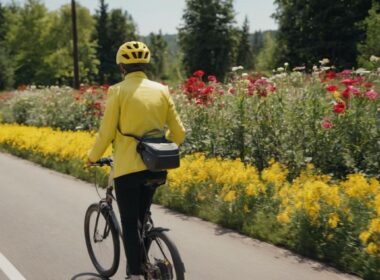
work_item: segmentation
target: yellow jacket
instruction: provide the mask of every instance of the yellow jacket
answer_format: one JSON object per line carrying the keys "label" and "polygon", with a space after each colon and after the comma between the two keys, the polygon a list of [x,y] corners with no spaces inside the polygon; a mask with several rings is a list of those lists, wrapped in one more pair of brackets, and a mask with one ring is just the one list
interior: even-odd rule
{"label": "yellow jacket", "polygon": [[104,115],[97,135],[95,144],[88,154],[88,157],[91,162],[95,162],[100,159],[111,142],[113,142],[114,176],[115,178],[123,175],[140,171],[147,169],[140,156],[136,151],[137,141],[133,138],[121,135],[117,129],[119,124],[121,132],[141,136],[145,133],[153,129],[163,129],[167,126],[166,138],[180,145],[184,140],[185,134],[185,130],[177,113],[173,102],[167,87],[148,79],[144,73],[139,71],[127,74],[124,81],[110,87],[108,91],[108,96]]}

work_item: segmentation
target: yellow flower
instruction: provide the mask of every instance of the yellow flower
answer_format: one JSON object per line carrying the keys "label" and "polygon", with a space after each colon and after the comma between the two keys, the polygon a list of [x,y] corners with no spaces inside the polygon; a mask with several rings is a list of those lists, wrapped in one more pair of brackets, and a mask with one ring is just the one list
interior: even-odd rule
{"label": "yellow flower", "polygon": [[290,221],[289,215],[287,211],[285,211],[281,213],[277,216],[277,220],[281,223],[288,224]]}
{"label": "yellow flower", "polygon": [[366,244],[371,235],[372,234],[368,231],[363,231],[365,232],[360,233],[359,238],[362,242],[364,244]]}
{"label": "yellow flower", "polygon": [[286,167],[277,162],[274,162],[272,159],[270,162],[270,166],[267,168],[263,170],[262,175],[263,180],[269,182],[267,183],[272,183],[277,187],[279,187],[286,182],[287,177],[289,172]]}
{"label": "yellow flower", "polygon": [[249,184],[246,188],[246,194],[249,196],[254,196],[258,193],[257,192],[255,185],[251,184]]}
{"label": "yellow flower", "polygon": [[367,247],[366,249],[369,254],[376,254],[378,250],[378,246],[375,243],[371,242],[370,242]]}
{"label": "yellow flower", "polygon": [[380,218],[374,218],[376,219],[372,219],[371,221],[369,230],[372,232],[380,233]]}
{"label": "yellow flower", "polygon": [[328,223],[329,227],[333,228],[333,229],[337,227],[339,220],[340,220],[338,215],[335,213],[329,215]]}
{"label": "yellow flower", "polygon": [[236,191],[231,190],[231,191],[228,192],[224,197],[224,201],[227,202],[232,202],[236,200]]}
{"label": "yellow flower", "polygon": [[334,236],[333,234],[328,234],[326,237],[326,239],[330,241],[331,240],[335,237]]}

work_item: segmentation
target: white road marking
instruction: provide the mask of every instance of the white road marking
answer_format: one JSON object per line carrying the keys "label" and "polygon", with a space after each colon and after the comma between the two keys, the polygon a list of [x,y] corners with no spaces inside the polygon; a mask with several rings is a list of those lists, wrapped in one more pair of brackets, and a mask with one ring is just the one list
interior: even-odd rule
{"label": "white road marking", "polygon": [[8,280],[26,280],[22,275],[7,259],[0,251],[0,270],[2,270],[5,275],[10,279]]}

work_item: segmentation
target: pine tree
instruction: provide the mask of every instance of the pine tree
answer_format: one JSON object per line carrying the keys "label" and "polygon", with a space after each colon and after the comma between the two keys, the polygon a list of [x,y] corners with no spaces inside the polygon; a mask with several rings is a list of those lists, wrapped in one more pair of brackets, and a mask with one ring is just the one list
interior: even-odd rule
{"label": "pine tree", "polygon": [[99,10],[96,11],[95,20],[96,20],[95,29],[96,30],[94,36],[97,41],[98,46],[97,49],[97,57],[100,62],[99,67],[98,78],[100,83],[106,83],[108,79],[110,69],[112,69],[114,63],[113,62],[111,53],[109,48],[111,43],[110,41],[108,32],[109,28],[109,23],[108,6],[104,0],[100,0]]}
{"label": "pine tree", "polygon": [[249,25],[248,18],[246,17],[243,24],[242,30],[239,32],[240,34],[237,56],[236,65],[240,65],[244,67],[244,69],[251,69],[253,65],[253,57],[251,47],[251,45],[249,41]]}
{"label": "pine tree", "polygon": [[232,60],[235,43],[233,23],[234,19],[233,0],[211,0],[207,1],[199,0],[186,0],[186,8],[183,17],[184,24],[179,29],[179,40],[183,53],[183,60],[185,68],[188,74],[200,69],[205,71],[208,74],[215,74],[221,80],[222,80],[234,61]]}
{"label": "pine tree", "polygon": [[109,47],[107,51],[110,57],[111,62],[109,68],[107,69],[109,77],[108,82],[112,84],[120,81],[121,79],[120,71],[116,64],[116,54],[120,45],[128,41],[138,40],[137,39],[135,22],[134,24],[133,19],[127,12],[120,9],[113,9],[110,13],[108,28]]}
{"label": "pine tree", "polygon": [[279,24],[279,32],[278,36],[280,51],[279,63],[289,62],[293,66],[299,66],[304,65],[311,66],[323,58],[328,58],[339,68],[350,68],[356,65],[357,49],[356,50],[357,43],[362,40],[364,34],[358,24],[366,17],[371,6],[371,0],[349,0],[341,1],[319,0],[276,0],[277,8],[275,16]]}

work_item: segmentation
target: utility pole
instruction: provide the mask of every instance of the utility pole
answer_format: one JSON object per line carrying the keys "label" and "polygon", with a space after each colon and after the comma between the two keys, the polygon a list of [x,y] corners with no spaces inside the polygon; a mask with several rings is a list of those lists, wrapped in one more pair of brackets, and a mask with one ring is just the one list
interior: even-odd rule
{"label": "utility pole", "polygon": [[73,43],[73,52],[74,72],[74,82],[73,86],[75,89],[79,89],[79,73],[78,54],[77,30],[76,13],[76,7],[75,0],[72,0],[71,2],[72,14],[71,12],[72,18],[72,23]]}

